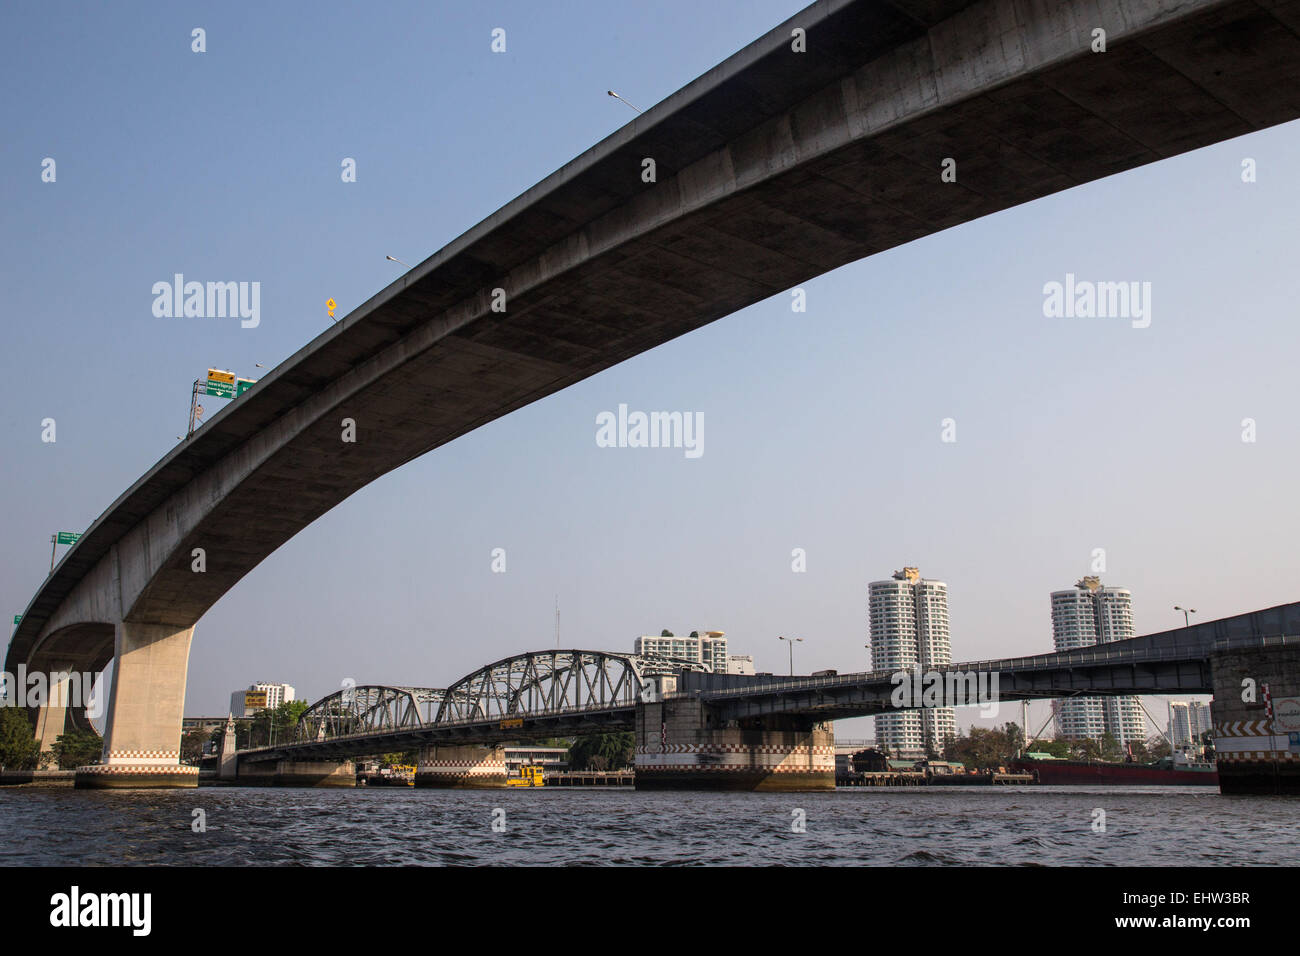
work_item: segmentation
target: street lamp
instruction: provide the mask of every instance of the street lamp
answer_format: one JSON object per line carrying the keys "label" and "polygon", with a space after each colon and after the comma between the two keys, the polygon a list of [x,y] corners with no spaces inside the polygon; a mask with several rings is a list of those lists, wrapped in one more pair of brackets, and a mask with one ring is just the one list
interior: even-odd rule
{"label": "street lamp", "polygon": [[779,636],[779,640],[788,642],[790,657],[790,675],[793,676],[793,643],[798,642],[803,642],[803,638],[788,638],[783,636]]}
{"label": "street lamp", "polygon": [[611,90],[607,90],[608,95],[623,102],[640,114],[644,112],[620,96],[615,92]]}
{"label": "street lamp", "polygon": [[386,255],[386,260],[394,261],[405,266],[408,270],[412,268],[409,264],[405,263],[404,261],[390,255]]}
{"label": "street lamp", "polygon": [[1196,609],[1189,609],[1179,606],[1175,606],[1173,610],[1183,612],[1185,619],[1185,627],[1189,626],[1189,613],[1196,613]]}

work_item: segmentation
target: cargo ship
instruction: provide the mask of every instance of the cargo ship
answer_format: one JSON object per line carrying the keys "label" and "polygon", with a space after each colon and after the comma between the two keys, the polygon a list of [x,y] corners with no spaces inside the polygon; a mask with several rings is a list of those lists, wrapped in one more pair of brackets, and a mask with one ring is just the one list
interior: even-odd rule
{"label": "cargo ship", "polygon": [[1011,769],[1017,772],[1034,774],[1040,785],[1118,785],[1122,786],[1181,785],[1218,786],[1219,780],[1214,762],[1192,760],[1179,753],[1176,758],[1166,757],[1151,763],[1058,759],[1047,754],[1031,752],[1012,762]]}

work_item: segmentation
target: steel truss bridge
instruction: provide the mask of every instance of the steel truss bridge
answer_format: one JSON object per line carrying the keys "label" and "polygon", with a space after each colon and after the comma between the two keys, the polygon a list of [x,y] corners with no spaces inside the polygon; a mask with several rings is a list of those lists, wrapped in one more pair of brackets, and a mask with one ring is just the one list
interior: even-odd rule
{"label": "steel truss bridge", "polygon": [[704,666],[695,662],[603,651],[557,649],[518,654],[481,668],[444,689],[379,685],[347,686],[315,703],[300,717],[295,740],[240,753],[247,760],[278,759],[291,754],[302,759],[351,756],[404,750],[431,744],[484,743],[631,729],[635,705],[652,693],[654,676],[705,671]]}
{"label": "steel truss bridge", "polygon": [[[241,760],[345,758],[435,745],[484,744],[632,729],[638,703],[699,697],[722,722],[744,723],[788,716],[820,722],[918,708],[920,701],[899,709],[891,699],[899,682],[898,671],[791,677],[710,674],[699,663],[593,650],[546,650],[515,655],[484,667],[443,689],[371,685],[344,688],[314,704],[301,716],[296,740],[240,753]],[[1212,657],[1254,647],[1300,645],[1300,602],[1154,634],[1065,652],[956,664],[931,673],[942,677],[938,699],[926,706],[976,704],[969,695],[996,684],[996,700],[1003,702],[1083,696],[1213,693]],[[654,677],[676,676],[676,689],[662,688]]]}

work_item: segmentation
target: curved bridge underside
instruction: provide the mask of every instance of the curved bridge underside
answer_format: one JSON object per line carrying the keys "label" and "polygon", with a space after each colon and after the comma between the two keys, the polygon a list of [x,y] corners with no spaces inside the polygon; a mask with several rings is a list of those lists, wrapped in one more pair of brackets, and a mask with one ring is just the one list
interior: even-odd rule
{"label": "curved bridge underside", "polygon": [[[1300,42],[1295,4],[1218,0],[1096,0],[1065,3],[1002,0],[821,0],[757,40],[543,180],[326,330],[165,456],[98,518],[39,589],[14,633],[5,667],[99,669],[117,659],[109,716],[106,760],[154,760],[176,751],[190,637],[195,622],[248,572],[308,524],[378,477],[478,427],[653,347],[848,262],[1058,191],[1300,116]],[[1106,29],[1106,53],[1091,51],[1096,28]],[[946,158],[957,162],[956,182],[940,180]],[[193,572],[193,555],[202,548],[207,571]],[[805,30],[805,53],[791,43],[794,30]],[[350,420],[356,441],[342,440]]]}
{"label": "curved bridge underside", "polygon": [[[1300,116],[1295,5],[1201,0],[1035,4],[1019,0],[825,0],[793,17],[548,177],[329,328],[168,454],[104,513],[72,549],[30,603],[10,645],[6,667],[72,652],[86,668],[107,663],[111,642],[58,637],[66,627],[135,622],[189,628],[238,580],[294,534],[372,480],[460,435],[634,355],[847,262],[1037,197]],[[940,183],[941,161],[958,160],[957,183]],[[1105,54],[1090,51],[1095,26],[1108,30]],[[794,28],[806,30],[808,53],[791,51]],[[341,442],[342,419],[356,421],[357,442]],[[193,548],[206,552],[207,572],[191,572]],[[492,312],[493,289],[505,290],[506,312]],[[644,158],[656,160],[656,181],[642,180]]]}

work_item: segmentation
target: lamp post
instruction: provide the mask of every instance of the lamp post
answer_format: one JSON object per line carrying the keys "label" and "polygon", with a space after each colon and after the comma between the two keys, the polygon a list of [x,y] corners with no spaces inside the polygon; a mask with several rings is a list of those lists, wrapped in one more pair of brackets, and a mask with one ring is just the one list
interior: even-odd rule
{"label": "lamp post", "polygon": [[390,255],[386,255],[386,260],[394,261],[404,266],[409,270],[413,267],[406,263],[402,260],[397,258]]}
{"label": "lamp post", "polygon": [[793,643],[798,642],[803,642],[803,638],[789,638],[779,635],[778,640],[784,641],[788,642],[790,658],[790,676],[793,676]]}
{"label": "lamp post", "polygon": [[1196,613],[1196,609],[1189,609],[1179,606],[1175,606],[1173,610],[1184,612],[1185,622],[1185,627],[1189,626],[1189,613]]}
{"label": "lamp post", "polygon": [[607,95],[608,95],[623,102],[640,114],[644,112],[632,104],[615,92],[611,90],[607,90]]}

